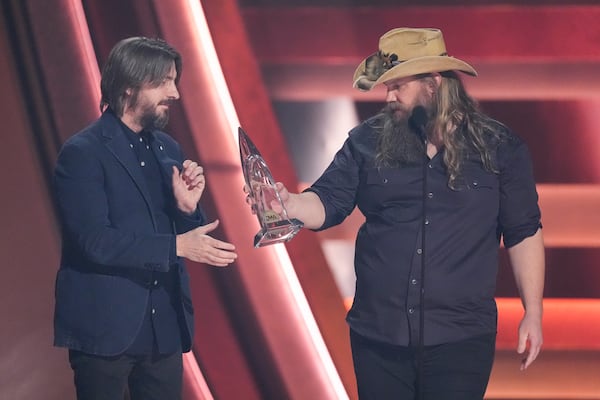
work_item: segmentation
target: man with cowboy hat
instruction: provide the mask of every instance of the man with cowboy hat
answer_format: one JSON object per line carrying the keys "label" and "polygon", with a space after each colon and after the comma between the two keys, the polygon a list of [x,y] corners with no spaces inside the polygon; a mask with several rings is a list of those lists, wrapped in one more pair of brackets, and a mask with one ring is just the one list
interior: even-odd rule
{"label": "man with cowboy hat", "polygon": [[322,230],[341,223],[357,206],[366,218],[357,235],[355,256],[356,292],[353,304],[347,316],[360,399],[394,399],[467,400],[483,398],[493,364],[497,323],[495,292],[500,237],[506,247],[525,311],[518,332],[518,353],[523,355],[520,369],[525,369],[536,359],[542,344],[542,299],[544,276],[544,252],[538,201],[529,152],[525,143],[505,126],[482,113],[464,88],[457,71],[476,77],[476,70],[464,61],[448,56],[440,29],[399,28],[387,32],[380,38],[378,51],[363,61],[356,70],[352,81],[357,89],[367,91],[380,84],[387,87],[386,106],[382,112],[355,127],[327,169],[312,186],[300,194],[291,193],[279,182],[277,186],[289,216],[301,220],[309,229]]}

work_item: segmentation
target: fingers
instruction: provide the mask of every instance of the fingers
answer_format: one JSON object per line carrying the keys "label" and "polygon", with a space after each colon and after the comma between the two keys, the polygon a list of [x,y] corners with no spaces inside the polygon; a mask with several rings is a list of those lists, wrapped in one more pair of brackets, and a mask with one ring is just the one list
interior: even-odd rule
{"label": "fingers", "polygon": [[283,183],[279,182],[276,185],[277,193],[278,191],[279,196],[284,203],[290,198],[290,194],[288,190]]}
{"label": "fingers", "polygon": [[[173,179],[180,177],[185,183],[189,185],[191,183],[198,180],[199,178],[204,179],[204,169],[195,162],[189,161],[191,162],[187,163],[188,166],[183,168],[181,171],[174,165],[172,166],[173,176],[172,174]],[[186,165],[186,163],[183,164]]]}
{"label": "fingers", "polygon": [[252,200],[250,190],[248,186],[246,185],[243,186],[243,191],[246,195],[245,199],[246,203],[250,205],[252,204]]}
{"label": "fingers", "polygon": [[206,256],[206,260],[205,262],[211,265],[216,266],[222,267],[227,266],[236,260],[237,254],[231,251],[227,251],[214,248],[213,247],[212,251],[207,252]]}
{"label": "fingers", "polygon": [[204,240],[209,247],[218,251],[215,254],[221,257],[226,258],[230,258],[235,247],[233,244],[219,240],[207,235],[210,232],[216,229],[220,222],[218,219],[210,223],[196,228],[197,232],[202,236],[202,240]]}
{"label": "fingers", "polygon": [[190,259],[197,262],[200,262],[219,267],[224,267],[234,262],[237,258],[234,245],[230,243],[219,240],[207,235],[207,234],[215,229],[218,225],[220,221],[216,220],[208,224],[195,229],[192,254],[190,255]]}
{"label": "fingers", "polygon": [[[542,339],[532,336],[524,335],[520,335],[517,350],[518,354],[525,354],[526,356],[521,360],[520,370],[522,371],[528,368],[537,358],[540,353],[542,344]],[[526,348],[529,341],[529,349]]]}
{"label": "fingers", "polygon": [[197,230],[202,234],[206,234],[212,231],[218,227],[219,223],[220,223],[218,219],[216,219],[216,220],[212,222],[205,225],[201,226],[195,229]]}
{"label": "fingers", "polygon": [[[203,233],[207,246],[211,249],[216,250],[212,254],[221,258],[228,259],[233,255],[235,260],[235,254],[230,253],[235,250],[235,246],[233,244],[219,240],[205,234],[215,229],[218,224],[218,221],[215,221],[209,225],[215,225],[207,230]],[[206,227],[206,225],[200,228]]]}
{"label": "fingers", "polygon": [[541,347],[541,343],[537,342],[531,341],[528,352],[527,353],[527,357],[522,360],[520,369],[523,370],[527,369],[537,358],[540,353]]}
{"label": "fingers", "polygon": [[256,214],[256,203],[254,198],[251,193],[250,188],[246,183],[243,187],[243,191],[246,195],[245,200],[246,204],[250,206],[252,214]]}
{"label": "fingers", "polygon": [[189,190],[199,186],[204,186],[205,182],[203,167],[199,165],[195,162],[190,160],[185,160],[182,165],[181,177],[188,187]]}
{"label": "fingers", "polygon": [[280,195],[284,195],[288,193],[288,191],[284,184],[280,182],[276,182],[275,186],[277,191]]}
{"label": "fingers", "polygon": [[521,369],[522,371],[528,368],[536,359],[539,353],[539,349],[536,351],[530,350],[526,358],[522,360],[521,366],[520,370]]}

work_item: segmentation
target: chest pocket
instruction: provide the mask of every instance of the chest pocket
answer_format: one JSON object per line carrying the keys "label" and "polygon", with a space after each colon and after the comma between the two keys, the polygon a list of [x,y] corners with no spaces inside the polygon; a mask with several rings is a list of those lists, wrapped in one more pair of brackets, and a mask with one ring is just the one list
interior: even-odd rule
{"label": "chest pocket", "polygon": [[382,200],[388,197],[398,199],[412,198],[413,195],[420,193],[422,181],[421,167],[413,168],[412,167],[399,169],[395,168],[376,168],[368,170],[366,174],[366,183],[365,191],[372,195],[381,196],[378,200]]}
{"label": "chest pocket", "polygon": [[479,207],[484,206],[497,207],[499,203],[499,181],[497,175],[493,173],[485,171],[480,167],[475,168],[465,168],[457,184],[456,192],[456,198],[461,206],[465,207]]}
{"label": "chest pocket", "polygon": [[386,220],[390,222],[399,222],[413,219],[420,208],[420,202],[422,191],[422,175],[420,167],[412,168],[399,169],[391,168],[370,169],[365,173],[361,187],[359,191],[358,202],[359,207],[368,219],[375,218]]}
{"label": "chest pocket", "polygon": [[459,180],[459,189],[474,190],[497,190],[499,185],[498,178],[496,174],[487,171],[478,165],[466,164]]}

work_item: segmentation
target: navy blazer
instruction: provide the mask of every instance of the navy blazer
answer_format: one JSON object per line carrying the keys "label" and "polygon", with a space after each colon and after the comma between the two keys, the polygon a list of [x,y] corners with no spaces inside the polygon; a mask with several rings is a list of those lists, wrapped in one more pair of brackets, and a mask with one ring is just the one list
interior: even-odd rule
{"label": "navy blazer", "polygon": [[[174,234],[157,234],[150,197],[142,170],[119,121],[112,112],[107,111],[95,122],[67,140],[59,153],[53,182],[63,235],[61,266],[57,275],[55,293],[55,345],[92,354],[109,356],[123,353],[134,340],[142,323],[150,291],[152,271],[166,272],[173,268],[177,270],[181,301],[179,313],[185,317],[181,334],[183,352],[191,348],[194,325],[188,274],[182,260],[174,255],[175,233],[182,233],[204,224],[204,219],[199,209],[191,218],[179,212],[173,204],[171,216]],[[155,131],[152,147],[167,183],[171,181],[172,165],[182,168],[183,155],[176,141],[163,132]]]}

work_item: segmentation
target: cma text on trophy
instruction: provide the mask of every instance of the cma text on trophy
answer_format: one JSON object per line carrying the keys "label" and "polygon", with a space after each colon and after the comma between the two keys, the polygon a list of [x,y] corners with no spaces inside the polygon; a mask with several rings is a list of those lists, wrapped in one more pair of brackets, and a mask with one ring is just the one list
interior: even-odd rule
{"label": "cma text on trophy", "polygon": [[[294,237],[304,225],[301,221],[289,218],[285,207],[275,186],[275,182],[267,165],[256,147],[241,127],[238,131],[241,164],[245,181],[252,201],[252,206],[262,229],[254,236],[254,248],[288,241]],[[281,209],[280,213],[275,211],[271,205],[273,201],[277,202]]]}

